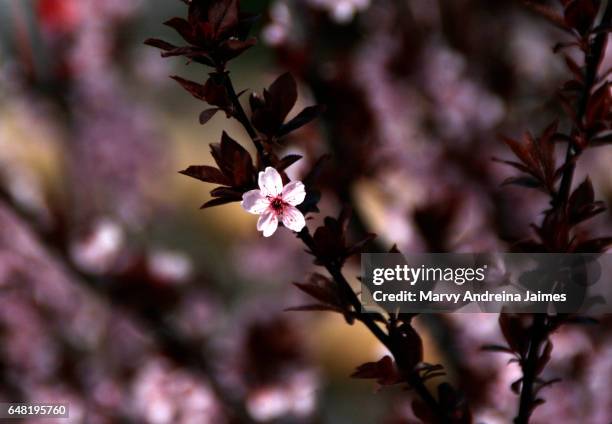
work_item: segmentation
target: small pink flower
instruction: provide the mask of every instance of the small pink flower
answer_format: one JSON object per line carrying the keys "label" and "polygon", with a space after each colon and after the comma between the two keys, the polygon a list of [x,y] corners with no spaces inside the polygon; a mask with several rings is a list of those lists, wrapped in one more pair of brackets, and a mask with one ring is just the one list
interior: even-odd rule
{"label": "small pink flower", "polygon": [[252,190],[243,194],[241,205],[246,211],[253,214],[260,215],[257,225],[258,231],[263,231],[264,237],[269,237],[277,230],[279,218],[284,226],[296,232],[300,232],[305,225],[304,215],[295,207],[304,201],[306,194],[304,184],[299,181],[293,181],[283,187],[282,179],[277,170],[268,166],[263,172],[259,172],[258,182],[260,189]]}

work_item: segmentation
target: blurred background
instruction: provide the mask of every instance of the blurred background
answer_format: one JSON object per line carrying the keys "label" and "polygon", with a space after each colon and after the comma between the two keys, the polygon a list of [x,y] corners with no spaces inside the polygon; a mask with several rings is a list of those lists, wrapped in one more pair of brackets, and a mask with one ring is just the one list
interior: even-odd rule
{"label": "blurred background", "polygon": [[[306,302],[290,282],[303,282],[317,269],[290,232],[281,228],[271,239],[263,239],[255,228],[255,217],[244,212],[237,203],[200,211],[211,187],[177,173],[191,164],[211,164],[208,144],[219,141],[222,129],[250,149],[243,128],[219,113],[204,127],[197,122],[202,106],[167,77],[176,74],[203,82],[206,70],[179,58],[161,59],[158,50],[142,45],[150,37],[178,40],[164,20],[186,14],[186,5],[176,0],[0,0],[0,402],[69,402],[71,423],[213,423],[236,422],[326,423],[417,423],[410,409],[411,393],[396,388],[377,391],[373,382],[348,378],[358,364],[380,359],[386,352],[359,323],[349,327],[339,314],[283,311]],[[395,243],[404,252],[476,252],[508,250],[507,240],[526,236],[546,205],[546,198],[534,191],[498,186],[513,172],[490,159],[511,157],[497,136],[519,137],[527,129],[538,135],[561,109],[553,94],[567,76],[561,59],[551,49],[565,35],[515,1],[457,0],[243,0],[244,9],[262,14],[254,32],[260,42],[230,65],[235,87],[260,91],[286,70],[298,79],[300,96],[294,113],[316,102],[328,106],[322,118],[294,133],[286,150],[305,157],[287,171],[297,179],[325,152],[333,156],[322,177],[321,213],[336,216],[343,204],[353,206],[352,237],[357,240],[370,231],[379,234],[370,251],[388,249]],[[478,423],[509,423],[516,412],[517,397],[508,386],[521,375],[516,365],[506,365],[508,357],[479,351],[483,344],[502,341],[496,314],[421,316],[415,322],[426,343],[426,362],[445,364],[449,381],[466,392]],[[567,326],[553,336],[555,348],[545,376],[564,379],[544,392],[549,402],[536,410],[533,422],[606,423],[612,419],[612,321],[607,317],[595,328]],[[588,172],[601,199],[612,198],[611,151],[593,149],[579,166],[577,182]],[[584,231],[601,235],[612,228],[609,212],[585,226]],[[357,260],[346,268],[356,288],[359,265]]]}

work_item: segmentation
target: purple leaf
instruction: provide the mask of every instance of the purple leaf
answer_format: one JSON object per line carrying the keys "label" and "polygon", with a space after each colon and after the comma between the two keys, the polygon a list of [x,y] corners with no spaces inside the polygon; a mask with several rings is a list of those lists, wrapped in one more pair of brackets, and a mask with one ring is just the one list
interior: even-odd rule
{"label": "purple leaf", "polygon": [[221,109],[217,108],[212,108],[210,109],[204,110],[199,116],[199,120],[200,124],[204,125],[205,124]]}

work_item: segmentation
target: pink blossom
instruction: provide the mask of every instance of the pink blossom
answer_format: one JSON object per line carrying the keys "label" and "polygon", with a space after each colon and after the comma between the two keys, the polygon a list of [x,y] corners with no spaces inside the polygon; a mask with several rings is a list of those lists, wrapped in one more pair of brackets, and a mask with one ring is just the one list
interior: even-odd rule
{"label": "pink blossom", "polygon": [[253,214],[260,215],[257,225],[258,231],[263,231],[264,237],[269,237],[277,230],[279,219],[284,226],[295,232],[299,232],[305,227],[305,219],[303,214],[295,207],[303,202],[306,194],[304,184],[299,181],[293,181],[283,187],[282,179],[277,170],[268,166],[264,171],[259,173],[258,182],[260,189],[252,190],[244,193],[241,205],[246,211]]}

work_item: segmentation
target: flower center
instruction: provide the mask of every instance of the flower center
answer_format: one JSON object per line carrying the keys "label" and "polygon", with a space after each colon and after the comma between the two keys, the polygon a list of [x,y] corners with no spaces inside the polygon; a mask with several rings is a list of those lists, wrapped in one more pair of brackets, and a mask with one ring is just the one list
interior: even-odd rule
{"label": "flower center", "polygon": [[270,204],[273,210],[280,213],[283,209],[283,203],[282,199],[278,198],[276,198],[272,200]]}

